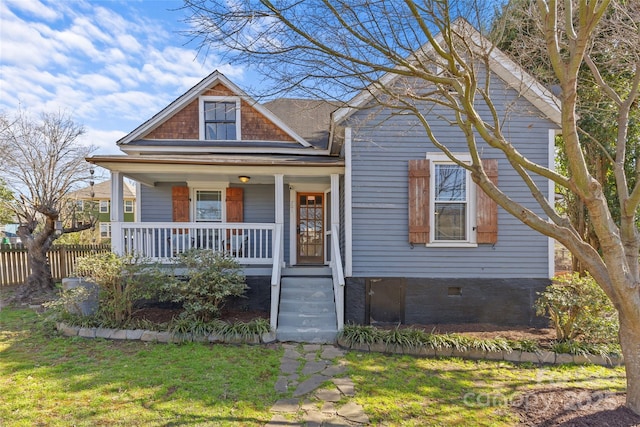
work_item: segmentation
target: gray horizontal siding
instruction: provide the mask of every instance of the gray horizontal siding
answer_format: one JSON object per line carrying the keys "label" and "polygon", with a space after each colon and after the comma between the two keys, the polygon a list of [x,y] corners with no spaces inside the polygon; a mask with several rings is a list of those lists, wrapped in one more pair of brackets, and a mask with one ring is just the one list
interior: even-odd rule
{"label": "gray horizontal siding", "polygon": [[[357,113],[350,119],[349,125],[353,127],[352,156],[353,208],[353,277],[373,277],[512,278],[516,277],[545,278],[548,274],[548,238],[533,231],[502,210],[499,211],[499,236],[497,245],[480,245],[475,248],[438,248],[408,244],[408,160],[424,158],[427,152],[437,153],[417,119],[408,115],[391,115],[382,111],[373,116],[370,110]],[[495,98],[507,105],[500,114],[509,114],[502,131],[520,152],[534,162],[547,165],[548,159],[549,129],[555,126],[549,121],[531,112],[535,109],[512,90],[501,87],[502,82],[494,78]],[[484,157],[499,159],[499,186],[510,197],[538,211],[526,186],[511,168],[502,154],[480,142]],[[434,108],[429,112],[433,133],[454,152],[467,152],[466,140],[458,128],[438,118],[441,114],[451,116],[443,109]],[[547,182],[539,177],[533,178],[544,187],[547,195]]]}
{"label": "gray horizontal siding", "polygon": [[172,186],[186,186],[185,182],[168,182],[166,183],[159,183],[152,187],[141,185],[141,191],[139,196],[141,200],[140,222],[171,222],[173,219],[172,196]]}

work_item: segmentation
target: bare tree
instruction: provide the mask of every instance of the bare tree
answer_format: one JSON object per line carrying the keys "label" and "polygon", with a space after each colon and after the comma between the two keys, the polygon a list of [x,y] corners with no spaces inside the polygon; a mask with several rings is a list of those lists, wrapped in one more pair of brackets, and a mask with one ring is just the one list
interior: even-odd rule
{"label": "bare tree", "polygon": [[6,186],[4,180],[0,177],[0,224],[6,224],[10,223],[13,217],[12,211],[10,208],[10,203],[13,199],[13,195],[10,190]]}
{"label": "bare tree", "polygon": [[[589,171],[603,187],[603,191],[609,201],[609,208],[616,223],[620,222],[620,213],[613,159],[615,155],[618,138],[618,105],[610,100],[610,91],[625,94],[633,83],[630,79],[639,60],[637,26],[640,21],[640,1],[620,3],[614,2],[601,19],[589,48],[586,60],[598,65],[598,73],[594,74],[585,63],[578,74],[577,97],[578,129],[581,136],[581,145]],[[546,46],[536,0],[512,0],[493,23],[493,30],[497,45],[538,79],[549,86],[558,84]],[[570,191],[559,186],[558,192],[562,194],[566,214],[576,229],[595,249],[599,250],[599,242],[583,202]],[[640,152],[640,108],[631,108],[629,113],[624,164],[629,187],[633,186],[637,178],[634,172]],[[557,168],[564,173],[568,173],[568,164],[565,150],[560,150],[556,159]],[[584,272],[578,259],[573,256],[573,271]],[[558,20],[564,21],[565,10],[561,7]],[[561,136],[556,142],[563,144]]]}
{"label": "bare tree", "polygon": [[73,223],[69,227],[65,227],[66,196],[76,185],[90,177],[90,165],[84,160],[94,148],[80,145],[78,139],[84,132],[83,127],[75,123],[65,113],[43,114],[39,120],[33,119],[23,111],[19,111],[13,118],[5,115],[0,116],[0,144],[3,160],[0,164],[0,172],[5,178],[9,187],[14,193],[14,199],[9,205],[19,223],[17,233],[28,251],[28,258],[31,272],[26,282],[16,295],[17,300],[26,300],[48,294],[53,290],[54,286],[47,254],[53,243],[61,234],[83,230],[93,226],[90,222],[80,225]]}
{"label": "bare tree", "polygon": [[[630,110],[638,106],[640,80],[639,41],[639,21],[631,19],[607,40],[611,44],[626,42],[630,51],[624,89],[610,85],[602,77],[605,64],[590,55],[601,20],[608,14],[631,14],[638,1],[582,0],[574,6],[571,1],[537,0],[536,30],[540,31],[545,41],[544,54],[552,68],[561,91],[561,119],[568,173],[564,174],[530,160],[513,145],[502,131],[503,118],[499,104],[493,100],[490,76],[484,70],[501,55],[490,40],[478,35],[492,19],[493,13],[474,1],[421,0],[352,2],[344,0],[273,1],[265,0],[245,0],[240,2],[185,0],[185,7],[191,12],[192,36],[201,41],[201,51],[227,52],[233,62],[252,66],[278,83],[270,88],[271,93],[284,92],[343,99],[365,88],[379,105],[399,112],[413,114],[421,123],[430,142],[460,166],[469,170],[473,180],[505,210],[533,229],[561,242],[580,260],[613,302],[619,313],[621,342],[627,373],[627,406],[640,415],[640,268],[639,264],[640,234],[637,228],[640,200],[640,166],[635,158],[634,177],[629,177],[624,165],[630,154],[627,149],[627,133]],[[610,156],[620,210],[619,223],[614,222],[601,182],[590,172],[585,160],[584,139],[577,126],[576,106],[580,102],[577,87],[579,69],[588,67],[594,79],[615,107],[617,131]],[[482,165],[482,143],[501,151],[531,192],[540,209],[535,211],[513,200],[489,179]],[[539,184],[548,180],[574,194],[585,206],[601,247],[601,252],[596,251],[554,207]],[[450,123],[458,126],[465,136],[472,162],[467,164],[450,152],[431,127],[433,116],[426,113],[425,105],[444,107],[451,113]],[[520,90],[528,90],[525,75]]]}

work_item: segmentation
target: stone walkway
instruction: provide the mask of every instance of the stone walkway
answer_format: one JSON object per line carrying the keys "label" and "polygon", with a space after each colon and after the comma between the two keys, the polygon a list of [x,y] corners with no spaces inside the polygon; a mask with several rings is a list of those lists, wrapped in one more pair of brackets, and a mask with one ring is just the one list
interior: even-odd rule
{"label": "stone walkway", "polygon": [[355,396],[356,391],[353,382],[345,376],[346,368],[342,359],[344,351],[331,345],[303,344],[283,344],[284,352],[280,365],[281,374],[275,386],[275,391],[283,396],[293,390],[292,398],[283,398],[277,401],[271,409],[274,415],[266,427],[302,426],[313,427],[346,426],[362,426],[369,425],[369,420],[362,407],[350,399]]}

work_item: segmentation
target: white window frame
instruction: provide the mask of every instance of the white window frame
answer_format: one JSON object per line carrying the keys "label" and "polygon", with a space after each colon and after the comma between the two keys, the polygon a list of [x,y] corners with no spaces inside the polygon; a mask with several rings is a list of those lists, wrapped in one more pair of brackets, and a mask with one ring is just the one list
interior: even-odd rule
{"label": "white window frame", "polygon": [[134,213],[134,201],[132,200],[124,200],[124,204],[123,202],[124,208],[124,213]]}
{"label": "white window frame", "polygon": [[110,200],[100,200],[99,203],[99,213],[109,213],[110,211]]}
{"label": "white window frame", "polygon": [[[241,100],[239,97],[231,96],[201,96],[199,99],[199,140],[205,140],[205,131],[204,108],[205,102],[235,102],[236,106],[236,140],[241,140]],[[210,141],[216,141],[215,139]]]}
{"label": "white window frame", "polygon": [[200,186],[192,187],[190,185],[190,197],[192,202],[190,204],[190,209],[191,221],[197,222],[196,215],[197,197],[197,193],[203,191],[216,191],[220,192],[221,196],[221,217],[220,221],[199,221],[202,222],[226,222],[226,186],[204,187],[198,187]]}
{"label": "white window frame", "polygon": [[[111,223],[109,222],[102,222],[99,225],[100,238],[111,238]],[[106,231],[106,235],[103,235],[103,227]]]}
{"label": "white window frame", "polygon": [[[436,179],[435,166],[439,164],[456,165],[443,153],[427,153],[426,158],[430,161],[429,204],[429,214],[430,226],[429,241],[426,245],[430,247],[477,247],[477,237],[476,228],[477,224],[476,211],[476,185],[472,180],[469,171],[466,171],[466,181],[467,197],[466,204],[467,206],[466,219],[467,240],[443,241],[435,240],[436,233],[435,222],[435,208],[436,204],[435,195],[435,189]],[[472,160],[470,155],[466,153],[454,153],[455,157],[465,163],[471,164]]]}

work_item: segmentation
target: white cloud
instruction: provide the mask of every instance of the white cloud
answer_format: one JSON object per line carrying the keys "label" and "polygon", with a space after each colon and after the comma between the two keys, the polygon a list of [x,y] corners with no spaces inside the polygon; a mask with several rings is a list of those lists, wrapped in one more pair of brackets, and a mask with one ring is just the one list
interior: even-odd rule
{"label": "white cloud", "polygon": [[[185,46],[187,39],[178,34],[180,15],[168,14],[168,21],[155,20],[145,15],[145,8],[157,17],[157,3],[104,2],[99,4],[84,1],[43,3],[37,0],[0,0],[0,40],[2,52],[0,59],[0,109],[9,112],[21,108],[35,114],[45,111],[68,111],[77,122],[85,125],[89,130],[86,136],[103,151],[118,152],[114,142],[151,117],[216,68],[231,78],[243,79],[244,69],[219,63],[219,58],[214,55],[204,58],[196,58],[198,52]],[[181,6],[179,0],[163,3],[164,9]]]}
{"label": "white cloud", "polygon": [[91,128],[86,128],[86,133],[82,136],[80,141],[83,145],[96,147],[96,151],[92,154],[99,154],[103,155],[108,154],[123,154],[115,143],[127,133],[122,131],[112,130],[103,130]]}
{"label": "white cloud", "polygon": [[29,13],[36,17],[49,21],[53,21],[59,17],[59,13],[53,9],[45,5],[41,2],[37,0],[3,0],[6,5]]}
{"label": "white cloud", "polygon": [[84,74],[80,76],[76,81],[82,84],[88,88],[94,93],[114,92],[119,90],[120,86],[118,82],[107,76],[95,73],[90,74]]}

